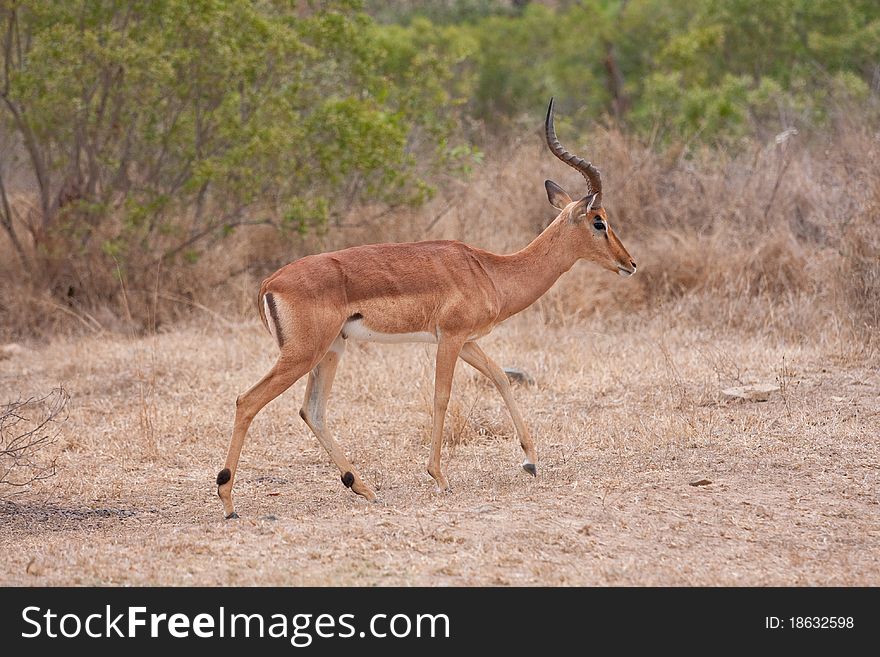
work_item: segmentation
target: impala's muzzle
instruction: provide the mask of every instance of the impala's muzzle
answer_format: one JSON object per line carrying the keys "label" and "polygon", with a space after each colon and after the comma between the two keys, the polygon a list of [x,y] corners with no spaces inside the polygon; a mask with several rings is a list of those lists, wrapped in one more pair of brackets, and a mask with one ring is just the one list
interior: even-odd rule
{"label": "impala's muzzle", "polygon": [[635,261],[630,260],[629,267],[618,264],[618,272],[620,276],[624,277],[628,277],[634,274],[637,269]]}

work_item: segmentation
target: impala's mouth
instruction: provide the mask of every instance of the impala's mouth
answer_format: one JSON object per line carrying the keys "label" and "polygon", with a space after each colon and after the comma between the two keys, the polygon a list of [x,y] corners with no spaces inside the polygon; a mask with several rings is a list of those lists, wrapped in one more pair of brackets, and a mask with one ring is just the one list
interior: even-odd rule
{"label": "impala's mouth", "polygon": [[636,270],[636,268],[629,269],[618,265],[617,269],[620,276],[624,277],[628,277],[634,274]]}

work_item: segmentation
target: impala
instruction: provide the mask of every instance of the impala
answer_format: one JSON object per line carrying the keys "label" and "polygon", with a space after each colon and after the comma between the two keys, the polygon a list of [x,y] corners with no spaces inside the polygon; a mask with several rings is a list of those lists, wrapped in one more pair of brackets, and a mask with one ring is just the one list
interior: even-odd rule
{"label": "impala", "polygon": [[394,343],[419,342],[437,343],[431,450],[426,469],[442,492],[450,489],[441,467],[441,449],[445,416],[457,359],[461,358],[492,381],[509,410],[525,459],[521,467],[531,475],[537,475],[535,446],[514,401],[506,374],[476,343],[506,319],[530,306],[581,258],[624,276],[633,275],[637,266],[610,227],[602,201],[601,177],[597,167],[563,149],[555,134],[551,99],[545,123],[545,136],[552,154],[582,174],[588,185],[587,194],[575,201],[558,185],[548,180],[544,182],[550,204],[560,211],[555,220],[523,250],[503,256],[455,241],[432,241],[367,245],[304,257],[285,266],[263,281],[258,295],[261,319],[281,351],[275,365],[258,383],[237,398],[233,434],[224,467],[217,476],[218,491],[227,518],[237,518],[232,499],[232,488],[245,436],[256,413],[308,372],[308,380],[301,415],[340,471],[343,485],[370,501],[377,497],[356,471],[327,428],[325,412],[335,373],[348,340]]}

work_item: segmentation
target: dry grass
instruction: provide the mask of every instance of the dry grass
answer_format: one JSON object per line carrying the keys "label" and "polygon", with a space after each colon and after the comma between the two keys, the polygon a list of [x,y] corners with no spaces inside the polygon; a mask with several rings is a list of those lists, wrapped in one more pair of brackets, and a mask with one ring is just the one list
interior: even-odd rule
{"label": "dry grass", "polygon": [[[252,426],[235,491],[241,521],[224,522],[213,479],[225,455],[235,396],[265,372],[274,357],[270,339],[255,322],[231,326],[209,322],[146,338],[61,339],[0,361],[0,398],[63,384],[71,392],[70,415],[58,446],[58,478],[1,503],[2,584],[49,585],[56,584],[611,585],[880,585],[880,534],[876,435],[880,420],[880,381],[875,354],[854,359],[819,345],[685,327],[671,315],[585,322],[558,329],[544,325],[540,311],[530,311],[506,324],[484,344],[499,361],[528,369],[539,384],[516,392],[540,447],[538,480],[521,472],[519,447],[498,395],[463,364],[458,370],[444,463],[455,492],[438,496],[426,472],[431,350],[424,346],[353,345],[347,353],[333,394],[330,421],[341,443],[382,499],[372,506],[344,489],[334,468],[296,413],[303,394],[303,381],[264,410]],[[783,390],[766,403],[728,402],[718,393],[725,384],[780,380]],[[713,483],[700,487],[688,485],[703,478]]]}

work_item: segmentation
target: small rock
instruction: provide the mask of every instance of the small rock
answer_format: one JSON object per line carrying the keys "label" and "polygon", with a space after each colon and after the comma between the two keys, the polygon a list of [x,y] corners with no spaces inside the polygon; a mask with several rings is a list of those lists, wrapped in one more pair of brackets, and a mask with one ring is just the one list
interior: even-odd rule
{"label": "small rock", "polygon": [[28,350],[24,347],[16,343],[10,343],[5,345],[0,345],[0,360],[11,358],[14,356],[25,354]]}
{"label": "small rock", "polygon": [[529,386],[535,386],[535,379],[528,373],[521,369],[513,367],[505,367],[503,370],[507,376],[509,381],[512,383]]}
{"label": "small rock", "polygon": [[728,388],[722,390],[722,394],[729,397],[752,401],[767,401],[772,393],[780,390],[780,385],[773,383],[759,383],[755,384]]}
{"label": "small rock", "polygon": [[707,486],[713,483],[713,482],[707,479],[700,479],[700,480],[692,482],[688,484],[693,487],[698,487]]}

